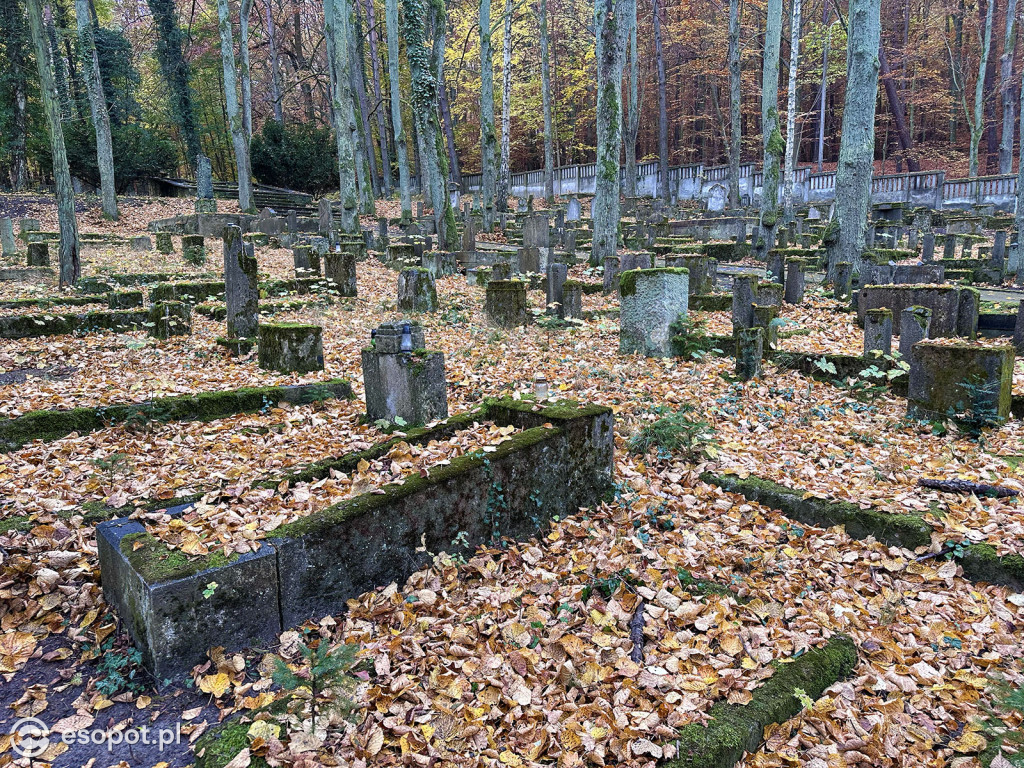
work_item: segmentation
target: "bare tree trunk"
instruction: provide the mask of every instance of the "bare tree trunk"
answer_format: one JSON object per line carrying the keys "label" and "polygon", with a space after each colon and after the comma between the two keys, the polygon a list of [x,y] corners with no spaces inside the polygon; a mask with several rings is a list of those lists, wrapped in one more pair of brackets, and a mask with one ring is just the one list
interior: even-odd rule
{"label": "bare tree trunk", "polygon": [[77,222],[75,215],[75,201],[62,128],[60,107],[57,89],[50,63],[40,0],[25,0],[26,7],[40,85],[40,92],[50,137],[60,233],[59,258],[59,279],[62,286],[74,285],[80,275]]}
{"label": "bare tree trunk", "polygon": [[631,25],[628,20],[635,15],[635,0],[595,0],[594,17],[596,36],[597,98],[596,112],[597,132],[595,194],[592,204],[593,231],[591,263],[599,266],[606,257],[613,256],[617,253],[620,204],[620,165],[622,117],[621,88],[625,59],[625,52]]}
{"label": "bare tree trunk", "polygon": [[667,114],[667,83],[662,41],[661,24],[661,14],[659,0],[652,0],[654,36],[658,85],[658,98],[659,104],[658,111],[659,183],[658,196],[667,207],[671,202],[669,183],[668,123]]}
{"label": "bare tree trunk", "polygon": [[301,17],[302,5],[293,5],[292,24],[293,45],[297,70],[295,74],[300,81],[299,85],[306,114],[306,119],[310,121],[316,121],[316,112],[313,99],[312,88],[309,80],[306,76],[310,71],[307,57],[304,52],[302,30],[304,25]]}
{"label": "bare tree trunk", "polygon": [[541,55],[542,98],[544,125],[544,192],[546,201],[550,203],[554,196],[554,186],[553,182],[554,168],[552,109],[550,85],[549,37],[548,24],[547,0],[539,0],[540,51]]}
{"label": "bare tree trunk", "polygon": [[89,0],[76,0],[76,17],[79,39],[79,48],[97,145],[97,158],[100,180],[100,186],[103,216],[110,220],[117,220],[118,213],[114,172],[114,164],[110,123],[95,44]]}
{"label": "bare tree trunk", "polygon": [[495,215],[498,140],[495,129],[494,118],[493,52],[491,44],[491,0],[479,0],[479,11],[480,76],[481,80],[480,103],[481,179],[481,206],[483,214],[483,229],[489,232],[493,230]]}
{"label": "bare tree trunk", "polygon": [[218,0],[217,4],[221,45],[221,54],[227,115],[233,144],[238,184],[238,196],[239,206],[242,211],[249,211],[254,208],[252,195],[251,172],[248,143],[243,126],[239,107],[238,92],[234,55],[233,37],[228,5],[228,0]]}
{"label": "bare tree trunk", "polygon": [[637,46],[637,32],[636,3],[634,2],[633,15],[626,21],[630,24],[629,37],[629,97],[624,137],[625,193],[627,197],[635,197],[637,193],[637,173],[636,150],[637,136],[639,124],[639,89],[638,85],[639,71],[639,60]]}
{"label": "bare tree trunk", "polygon": [[359,202],[356,184],[356,162],[353,144],[352,119],[349,66],[350,59],[343,17],[344,10],[336,0],[324,0],[324,27],[328,60],[332,75],[332,111],[337,145],[340,189],[341,230],[352,235],[359,231],[359,219],[358,214]]}
{"label": "bare tree trunk", "polygon": [[1013,81],[1013,61],[1017,43],[1016,26],[1016,0],[1007,0],[1004,44],[1000,65],[1000,90],[1002,97],[1002,131],[998,154],[999,160],[999,173],[1004,175],[1012,173],[1013,165],[1013,150],[1015,125]]}
{"label": "bare tree trunk", "polygon": [[504,26],[503,49],[502,119],[501,130],[500,163],[497,190],[497,210],[504,213],[507,209],[507,202],[510,191],[510,140],[512,65],[512,29],[513,7],[512,0],[506,0],[503,19]]}
{"label": "bare tree trunk", "polygon": [[7,78],[10,85],[12,115],[10,137],[10,171],[13,190],[20,191],[26,187],[28,170],[26,152],[27,134],[27,98],[30,36],[22,6],[12,3],[0,3],[0,35],[4,41],[4,48],[8,70]]}
{"label": "bare tree trunk", "polygon": [[784,217],[786,222],[792,221],[794,216],[794,203],[793,199],[797,156],[799,149],[799,143],[796,127],[796,116],[798,109],[797,95],[798,81],[799,49],[801,30],[801,0],[792,0],[790,54],[787,99],[787,125],[783,191],[784,203]]}
{"label": "bare tree trunk", "polygon": [[[1017,284],[1021,283],[1021,275],[1024,270],[1024,153],[1019,152],[1018,161],[1018,170],[1016,186],[1016,202],[1014,228],[1016,233],[1016,251],[1011,267],[1015,266],[1017,274]],[[1024,87],[1021,87],[1020,106],[1018,113],[1018,122],[1024,119]],[[1024,138],[1024,125],[1019,125],[1018,129]]]}
{"label": "bare tree trunk", "polygon": [[775,232],[779,216],[778,193],[780,161],[786,147],[779,130],[778,95],[779,63],[783,14],[782,0],[767,0],[765,46],[763,56],[762,91],[763,173],[763,182],[760,212],[760,239],[757,247],[760,258],[764,259],[774,244]]}
{"label": "bare tree trunk", "polygon": [[969,178],[977,178],[979,170],[978,152],[985,125],[984,115],[985,77],[990,52],[994,10],[997,0],[989,0],[986,16],[985,28],[982,46],[982,54],[979,63],[978,76],[976,82],[973,115],[973,119],[968,115],[970,123],[969,174]]}
{"label": "bare tree trunk", "polygon": [[399,42],[398,0],[385,0],[391,116],[395,139],[396,153],[399,175],[399,182],[402,217],[403,222],[411,221],[412,216],[409,167],[407,153],[407,137],[404,130],[401,109]]}
{"label": "bare tree trunk", "polygon": [[823,50],[822,64],[819,97],[819,104],[817,154],[817,169],[819,173],[823,170],[826,110],[828,78],[828,64],[830,51],[831,33],[832,28],[829,21],[830,6],[825,2],[823,22],[827,27]]}
{"label": "bare tree trunk", "polygon": [[728,198],[730,208],[738,208],[740,204],[741,123],[741,64],[739,43],[740,31],[740,0],[730,0],[729,9],[729,35],[728,64],[730,79],[730,95],[729,182]]}
{"label": "bare tree trunk", "polygon": [[880,38],[880,0],[851,0],[850,6],[847,54],[847,82],[842,123],[841,140],[836,178],[836,222],[838,237],[829,251],[829,274],[834,272],[835,264],[844,261],[853,264],[855,271],[863,275],[863,255],[867,217],[870,204],[875,141],[875,111],[878,81],[878,49]]}
{"label": "bare tree trunk", "polygon": [[168,88],[171,110],[179,125],[185,146],[189,166],[194,168],[197,159],[202,152],[189,80],[189,67],[182,50],[182,37],[173,0],[147,0],[157,32],[157,57]]}
{"label": "bare tree trunk", "polygon": [[913,141],[907,127],[903,104],[897,91],[885,50],[884,41],[881,40],[878,53],[880,66],[880,73],[884,86],[897,134],[898,142],[909,171],[914,172],[920,172],[920,165],[913,151]]}
{"label": "bare tree trunk", "polygon": [[450,98],[443,69],[439,74],[439,103],[442,125],[444,131],[448,153],[448,158],[450,169],[450,179],[461,186],[461,173],[458,158],[453,124],[450,106]]}
{"label": "bare tree trunk", "polygon": [[375,214],[375,198],[380,195],[380,186],[376,163],[376,156],[369,116],[369,108],[366,93],[363,40],[361,17],[358,11],[358,0],[344,0],[351,3],[348,9],[350,44],[353,57],[351,72],[353,83],[353,91],[356,97],[354,107],[358,112],[358,121],[360,145],[364,156],[365,172],[369,182],[367,192],[369,200],[365,202],[364,213],[371,215]]}
{"label": "bare tree trunk", "polygon": [[272,6],[273,0],[266,0],[266,18],[268,43],[270,56],[271,80],[271,92],[274,120],[280,124],[284,124],[282,97],[283,99],[279,56],[277,47],[275,26]]}
{"label": "bare tree trunk", "polygon": [[381,68],[378,47],[379,33],[375,13],[374,0],[365,0],[365,6],[368,26],[371,60],[374,99],[376,104],[374,114],[377,127],[381,157],[382,171],[381,177],[385,196],[390,197],[393,190],[393,185],[391,163],[388,145],[388,124],[381,89]]}
{"label": "bare tree trunk", "polygon": [[242,115],[243,129],[247,142],[251,140],[253,132],[252,115],[252,100],[251,77],[249,42],[249,23],[253,0],[240,0],[240,18],[239,67],[241,87]]}

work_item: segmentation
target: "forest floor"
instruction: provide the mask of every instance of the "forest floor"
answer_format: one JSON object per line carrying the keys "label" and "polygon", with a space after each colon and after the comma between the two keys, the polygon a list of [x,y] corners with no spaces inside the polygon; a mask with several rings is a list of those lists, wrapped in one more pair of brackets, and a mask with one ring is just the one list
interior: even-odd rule
{"label": "forest floor", "polygon": [[[81,509],[90,502],[116,506],[211,491],[201,517],[188,519],[188,536],[164,538],[190,555],[248,546],[237,513],[254,484],[281,470],[367,447],[385,438],[378,426],[362,424],[360,351],[380,322],[395,319],[396,274],[372,259],[358,265],[359,297],[275,315],[276,320],[309,320],[323,325],[325,372],[301,376],[269,375],[249,359],[226,358],[214,341],[224,326],[196,315],[191,336],[158,342],[136,332],[0,341],[0,375],[31,372],[0,383],[0,407],[8,417],[28,410],[142,400],[161,395],[342,377],[351,380],[357,399],[302,406],[273,405],[261,412],[210,421],[118,425],[0,454],[0,766],[30,764],[12,751],[8,730],[19,717],[38,717],[55,732],[180,727],[181,742],[160,752],[155,746],[52,744],[32,766],[183,766],[193,761],[195,740],[232,714],[249,718],[285,693],[272,681],[275,657],[302,671],[301,643],[357,643],[361,661],[349,681],[349,711],[332,711],[311,728],[307,717],[250,726],[246,752],[231,768],[266,759],[287,765],[580,766],[593,764],[649,768],[674,753],[673,737],[684,724],[704,721],[714,701],[744,704],[776,667],[844,632],[854,638],[860,653],[854,673],[792,719],[767,731],[765,746],[739,763],[743,768],[873,766],[977,766],[991,734],[984,723],[998,681],[1024,685],[1024,594],[966,580],[957,564],[940,554],[967,542],[988,542],[1000,553],[1024,552],[1024,512],[1018,499],[950,495],[917,487],[919,477],[977,480],[1024,491],[1024,423],[1015,419],[975,436],[906,419],[906,400],[882,389],[869,394],[769,365],[755,382],[737,382],[729,357],[656,359],[618,355],[618,322],[610,316],[565,329],[494,330],[482,315],[484,291],[458,276],[438,279],[439,312],[425,317],[427,349],[444,351],[450,413],[464,412],[488,396],[529,396],[535,374],[545,374],[556,396],[610,406],[615,414],[615,499],[553,525],[534,540],[479,548],[467,561],[441,553],[404,584],[385,585],[350,602],[348,612],[283,633],[279,647],[226,654],[215,647],[186,680],[157,685],[145,675],[101,593],[94,530]],[[923,517],[932,529],[931,546],[909,551],[801,524],[700,480],[702,471],[766,478],[817,496]],[[266,532],[358,488],[400,480],[426,461],[442,460],[504,438],[482,423],[449,444],[399,452],[325,488],[291,488],[287,504],[246,504],[244,523]],[[798,334],[781,342],[791,351],[860,353],[862,333],[825,293],[812,287],[806,302],[781,313]],[[656,419],[687,406],[697,435],[689,451],[630,452],[629,441]],[[179,257],[90,248],[83,271],[190,271]],[[143,232],[142,219],[173,215],[180,203],[148,201],[118,231]],[[632,663],[628,622],[644,599],[645,660]],[[290,277],[290,251],[261,249],[261,274]],[[701,595],[687,588],[687,575],[726,585],[733,595]],[[727,329],[724,313],[692,313],[713,334]],[[135,516],[155,533],[167,529],[167,517],[138,511]],[[585,309],[614,309],[615,298],[588,294]],[[216,248],[202,271],[221,272]],[[1020,713],[1005,712],[1007,725],[1021,728]],[[1024,394],[1024,371],[1018,366],[1014,390]]]}

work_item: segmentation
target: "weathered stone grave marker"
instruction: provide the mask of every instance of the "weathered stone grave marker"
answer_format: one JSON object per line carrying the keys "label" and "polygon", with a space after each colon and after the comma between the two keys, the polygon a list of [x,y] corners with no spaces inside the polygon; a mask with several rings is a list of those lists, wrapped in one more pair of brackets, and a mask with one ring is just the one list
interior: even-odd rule
{"label": "weathered stone grave marker", "polygon": [[673,355],[671,326],[678,320],[688,315],[689,287],[689,277],[686,268],[664,268],[660,269],[632,270],[622,272],[619,283],[620,305],[620,330],[619,351],[621,355],[637,352],[649,357],[664,357]]}
{"label": "weathered stone grave marker", "polygon": [[383,323],[374,332],[371,346],[362,350],[361,357],[368,419],[373,422],[381,419],[392,422],[399,418],[409,425],[425,424],[448,416],[444,353],[426,351],[423,327],[411,320],[404,321]]}

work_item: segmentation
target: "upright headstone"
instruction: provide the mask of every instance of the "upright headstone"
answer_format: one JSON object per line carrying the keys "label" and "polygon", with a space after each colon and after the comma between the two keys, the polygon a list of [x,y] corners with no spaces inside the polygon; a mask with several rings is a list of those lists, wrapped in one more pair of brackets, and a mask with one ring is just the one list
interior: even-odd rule
{"label": "upright headstone", "polygon": [[1005,230],[997,230],[994,235],[994,240],[991,255],[992,266],[1000,271],[1005,269],[1007,233]]}
{"label": "upright headstone", "polygon": [[955,252],[956,240],[954,235],[947,231],[944,237],[943,244],[943,259],[949,260],[955,258]]}
{"label": "upright headstone", "polygon": [[17,246],[14,234],[13,223],[11,217],[4,217],[0,219],[0,246],[2,246],[2,255],[6,257],[17,255]]}
{"label": "upright headstone", "polygon": [[528,248],[533,247],[544,249],[550,248],[550,226],[548,218],[546,214],[539,214],[525,217],[523,221],[523,245]]}
{"label": "upright headstone", "polygon": [[182,255],[184,260],[188,263],[194,265],[203,265],[206,259],[205,242],[203,235],[184,235],[182,238]]}
{"label": "upright headstone", "polygon": [[385,420],[392,423],[400,419],[407,425],[425,424],[448,416],[447,395],[444,358],[443,352],[426,351],[423,330],[415,321],[384,322],[375,330],[371,346],[362,350],[361,357],[368,420],[372,421]]}
{"label": "upright headstone", "polygon": [[567,265],[560,263],[552,263],[548,265],[547,274],[546,297],[546,314],[562,316],[563,303],[563,286],[567,279]]}
{"label": "upright headstone", "polygon": [[935,242],[935,234],[932,232],[925,232],[922,237],[922,262],[927,263],[932,262],[934,258]]}
{"label": "upright headstone", "polygon": [[321,327],[313,324],[291,323],[269,324],[265,323],[258,326],[258,365],[260,369],[276,371],[280,373],[307,373],[325,369]]}
{"label": "upright headstone", "polygon": [[435,312],[438,304],[434,278],[426,268],[420,267],[406,267],[399,272],[397,292],[397,305],[399,310],[414,312]]}
{"label": "upright headstone", "polygon": [[320,263],[319,256],[314,254],[312,246],[305,244],[297,245],[292,248],[294,269],[296,278],[307,278],[319,275],[320,271]]}
{"label": "upright headstone", "polygon": [[566,211],[566,221],[579,221],[581,218],[581,204],[579,199],[573,196],[568,203]]}
{"label": "upright headstone", "polygon": [[38,241],[36,242],[31,242],[27,244],[27,266],[32,267],[45,267],[49,266],[49,247],[47,241]]}
{"label": "upright headstone", "polygon": [[567,280],[563,285],[562,304],[561,311],[563,319],[568,320],[583,320],[582,305],[582,283],[574,280]]}
{"label": "upright headstone", "polygon": [[327,252],[323,257],[325,277],[332,289],[341,297],[357,297],[356,260],[356,256],[352,253],[341,251]]}
{"label": "upright headstone", "polygon": [[805,290],[805,260],[801,258],[793,258],[787,260],[787,273],[785,285],[785,299],[786,303],[795,304],[801,304],[803,299]]}
{"label": "upright headstone", "polygon": [[525,284],[519,280],[492,280],[487,283],[485,299],[485,316],[490,324],[502,328],[512,328],[526,325],[529,321],[529,317],[526,288]]}
{"label": "upright headstone", "polygon": [[528,246],[518,249],[515,261],[516,269],[519,274],[528,274],[532,273],[541,274],[547,271],[547,259],[544,257],[548,249]]}
{"label": "upright headstone", "polygon": [[325,236],[329,235],[332,229],[333,218],[332,205],[332,201],[326,197],[322,197],[319,202],[318,230],[320,234]]}
{"label": "upright headstone", "polygon": [[1019,301],[1018,306],[1013,337],[1013,344],[1017,351],[1018,355],[1024,356],[1024,299]]}
{"label": "upright headstone", "polygon": [[27,242],[26,233],[31,232],[38,232],[41,228],[41,224],[40,220],[32,218],[23,218],[19,220],[19,235],[23,241]]}
{"label": "upright headstone", "polygon": [[248,339],[256,336],[259,320],[258,264],[256,259],[248,250],[243,242],[240,228],[234,224],[224,227],[223,238],[223,247],[227,337],[232,338]]}
{"label": "upright headstone", "polygon": [[908,230],[907,243],[907,248],[915,253],[917,252],[919,241],[919,231],[915,228],[911,228]]}
{"label": "upright headstone", "polygon": [[748,381],[759,376],[761,371],[761,363],[764,352],[764,330],[759,327],[751,327],[738,330],[736,337],[736,361],[735,372],[738,379],[742,381]]}
{"label": "upright headstone", "polygon": [[147,330],[149,337],[165,340],[175,335],[191,335],[191,305],[181,301],[157,301],[149,307]]}
{"label": "upright headstone", "polygon": [[920,306],[910,306],[903,309],[900,320],[899,353],[904,360],[911,361],[913,345],[928,338],[932,312],[928,308]]}
{"label": "upright headstone", "polygon": [[639,353],[649,357],[666,357],[673,355],[672,326],[681,318],[688,316],[689,287],[687,270],[675,268],[624,271],[620,276],[620,329],[619,354]]}
{"label": "upright headstone", "polygon": [[170,254],[174,252],[173,240],[171,232],[157,232],[155,235],[156,247],[158,252],[162,254]]}
{"label": "upright headstone", "polygon": [[755,278],[749,275],[736,275],[733,280],[732,299],[732,321],[734,336],[739,330],[752,327],[753,321],[753,308],[756,298]]}
{"label": "upright headstone", "polygon": [[196,163],[196,176],[197,188],[195,210],[200,214],[217,212],[217,205],[214,194],[211,163],[209,158],[204,155],[198,155]]}
{"label": "upright headstone", "polygon": [[891,344],[893,332],[893,324],[892,311],[884,308],[868,309],[865,314],[864,335],[864,357],[870,359],[883,355],[891,355]]}
{"label": "upright headstone", "polygon": [[834,299],[841,301],[846,301],[851,297],[852,289],[852,280],[853,268],[851,263],[843,261],[836,264],[834,282]]}
{"label": "upright headstone", "polygon": [[472,218],[468,217],[465,222],[462,234],[462,251],[472,252],[476,250],[476,224]]}

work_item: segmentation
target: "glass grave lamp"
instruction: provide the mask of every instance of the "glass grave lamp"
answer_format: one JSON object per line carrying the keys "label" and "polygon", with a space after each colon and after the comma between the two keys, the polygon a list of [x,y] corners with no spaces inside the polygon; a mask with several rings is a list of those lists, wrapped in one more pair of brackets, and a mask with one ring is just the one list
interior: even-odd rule
{"label": "glass grave lamp", "polygon": [[411,330],[411,325],[408,323],[404,323],[402,329],[402,333],[400,349],[403,352],[413,352],[413,344]]}
{"label": "glass grave lamp", "polygon": [[534,379],[534,394],[537,400],[547,400],[549,396],[549,390],[548,381],[543,374],[537,374]]}

